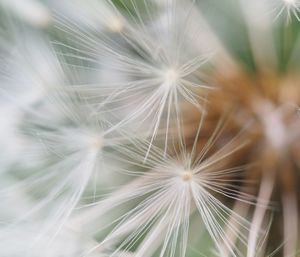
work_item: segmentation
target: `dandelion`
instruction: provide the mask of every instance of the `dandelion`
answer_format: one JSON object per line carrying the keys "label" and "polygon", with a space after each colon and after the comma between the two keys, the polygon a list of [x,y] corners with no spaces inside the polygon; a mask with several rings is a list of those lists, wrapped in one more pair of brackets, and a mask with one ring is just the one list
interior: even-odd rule
{"label": "dandelion", "polygon": [[[109,185],[117,184],[118,180],[122,181],[122,170],[126,170],[126,162],[124,162],[120,169],[117,169],[118,165],[122,162],[119,152],[122,152],[122,147],[130,144],[124,135],[109,131],[109,125],[99,120],[94,125],[86,123],[85,127],[82,121],[69,119],[72,125],[64,126],[60,124],[48,124],[48,130],[37,129],[40,124],[45,125],[45,119],[42,120],[31,118],[32,123],[27,125],[25,129],[29,137],[26,144],[27,151],[24,155],[24,161],[30,161],[28,175],[22,180],[2,190],[3,195],[12,192],[25,191],[36,198],[32,204],[33,207],[19,215],[13,223],[13,227],[26,220],[38,219],[42,215],[48,217],[44,223],[40,232],[42,235],[55,227],[54,234],[59,233],[68,218],[76,206],[88,191],[96,198],[99,186],[102,191],[108,190]],[[111,176],[115,169],[119,177],[112,182]],[[25,170],[21,170],[17,176],[22,175]],[[36,196],[41,194],[41,198]],[[78,115],[79,111],[75,114]]]}
{"label": "dandelion", "polygon": [[0,108],[0,256],[92,257],[96,256],[123,257],[176,257],[212,256],[231,257],[258,257],[273,256],[296,257],[299,251],[299,207],[300,135],[299,44],[299,0],[254,1],[186,0],[107,0],[43,1],[33,0],[15,1],[0,0]]}
{"label": "dandelion", "polygon": [[[64,87],[60,85],[65,76],[56,57],[48,46],[39,38],[35,38],[34,43],[39,42],[38,49],[28,49],[26,44],[30,44],[31,39],[22,45],[17,47],[7,62],[7,70],[3,73],[1,93],[6,103],[2,109],[6,113],[2,117],[5,122],[1,126],[5,135],[3,142],[8,139],[8,145],[15,143],[12,147],[3,149],[2,167],[8,166],[7,170],[2,170],[3,176],[11,179],[11,184],[3,186],[0,190],[6,200],[1,203],[1,208],[4,209],[15,201],[16,206],[18,199],[14,195],[29,194],[28,207],[11,219],[8,227],[14,228],[25,221],[47,217],[40,225],[40,233],[35,236],[37,241],[51,230],[54,236],[59,233],[68,218],[85,193],[89,190],[95,196],[101,183],[108,189],[112,180],[110,176],[121,161],[122,146],[127,147],[133,138],[120,130],[116,131],[107,119],[98,117],[91,119],[87,113],[89,109],[80,108],[79,99]],[[118,171],[118,178],[122,182],[122,169],[127,170],[125,161]],[[98,173],[98,169],[103,170],[102,175]],[[100,190],[105,191],[102,185]],[[12,166],[14,172],[10,171]]]}
{"label": "dandelion", "polygon": [[[203,147],[198,157],[195,155],[196,151],[198,134],[197,134],[190,153],[184,148],[175,153],[176,159],[171,156],[160,158],[165,154],[160,150],[152,151],[147,164],[155,167],[150,171],[146,172],[138,178],[128,187],[115,192],[102,201],[94,204],[83,216],[84,227],[90,227],[89,222],[94,223],[95,218],[101,220],[101,216],[115,208],[131,201],[141,199],[138,204],[115,221],[116,225],[110,233],[104,237],[99,246],[104,246],[111,243],[115,244],[120,243],[111,256],[118,256],[120,249],[130,251],[137,244],[137,249],[133,252],[137,256],[150,256],[158,250],[160,256],[175,256],[176,252],[181,256],[186,255],[188,241],[189,221],[193,214],[198,213],[205,227],[216,245],[223,244],[235,257],[232,242],[225,232],[223,226],[229,216],[244,229],[249,227],[247,220],[236,214],[220,201],[215,194],[245,202],[251,204],[254,198],[246,194],[239,195],[238,191],[236,186],[229,186],[230,182],[239,181],[238,175],[241,167],[222,169],[224,163],[233,154],[245,146],[238,138],[231,140],[222,147],[209,156],[207,156],[222,132],[223,127],[220,123],[209,140]],[[243,232],[230,225],[230,230],[245,244]],[[148,150],[146,144],[144,151]],[[143,160],[143,154],[139,157]]]}
{"label": "dandelion", "polygon": [[[165,28],[161,29],[161,24],[156,24],[152,17],[150,5],[144,4],[149,12],[148,31],[145,27],[146,25],[139,15],[137,7],[133,4],[134,12],[136,12],[137,18],[132,17],[134,21],[125,23],[124,30],[117,36],[123,43],[116,43],[112,37],[95,38],[93,34],[94,28],[89,32],[82,31],[75,25],[63,20],[60,23],[61,28],[75,38],[78,44],[69,49],[77,51],[71,56],[79,60],[88,60],[94,66],[99,64],[101,73],[110,73],[94,85],[75,85],[75,90],[83,91],[92,91],[92,97],[87,97],[88,101],[92,101],[95,106],[94,115],[107,111],[116,113],[124,110],[124,100],[132,98],[125,106],[127,111],[120,119],[118,126],[124,126],[133,123],[147,131],[151,137],[149,150],[161,127],[166,131],[166,146],[168,140],[167,136],[175,121],[178,127],[183,116],[182,109],[183,102],[188,103],[201,111],[201,102],[205,101],[206,90],[209,86],[195,82],[200,75],[197,71],[208,59],[208,54],[194,54],[193,47],[187,51],[189,43],[179,38],[180,32],[177,28],[177,17],[175,13],[166,11],[164,20]],[[183,13],[185,21],[185,32],[188,36],[193,30],[189,31],[190,15],[193,5],[191,4],[188,11]],[[197,95],[198,90],[205,92]],[[159,37],[166,33],[168,37]],[[192,41],[198,37],[194,34]],[[174,3],[175,12],[177,8]]]}

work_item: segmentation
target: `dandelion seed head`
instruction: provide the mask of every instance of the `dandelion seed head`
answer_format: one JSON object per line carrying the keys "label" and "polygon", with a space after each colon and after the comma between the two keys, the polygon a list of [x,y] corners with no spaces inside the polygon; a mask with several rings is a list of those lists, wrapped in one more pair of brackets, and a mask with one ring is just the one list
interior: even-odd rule
{"label": "dandelion seed head", "polygon": [[[278,62],[263,66],[274,59],[280,63],[294,53],[294,49],[285,49],[285,42],[294,39],[287,33],[281,33],[283,19],[279,18],[280,30],[274,30],[275,38],[282,38],[282,56],[271,56],[272,48],[263,39],[273,36],[273,26],[264,14],[270,1],[277,17],[284,16],[293,23],[299,19],[300,0],[283,0],[241,1],[246,18],[233,16],[240,8],[234,8],[231,14],[234,22],[243,19],[241,30],[236,31],[227,17],[218,14],[219,8],[192,0],[115,1],[79,0],[61,5],[59,1],[53,0],[64,10],[57,19],[60,32],[49,36],[54,45],[36,41],[40,35],[32,36],[16,45],[4,73],[5,89],[20,107],[14,108],[1,104],[4,124],[0,124],[1,137],[8,146],[0,160],[1,167],[16,167],[5,183],[5,191],[14,193],[0,205],[5,211],[0,216],[8,217],[5,206],[11,205],[12,234],[2,221],[0,232],[4,239],[0,252],[1,257],[29,248],[31,240],[37,245],[30,256],[38,256],[51,245],[49,256],[146,256],[190,256],[194,240],[198,245],[199,231],[206,233],[218,251],[216,256],[229,257],[245,256],[250,257],[267,256],[258,249],[269,239],[260,233],[266,223],[267,209],[262,204],[270,201],[273,187],[263,182],[258,192],[255,179],[260,171],[276,168],[276,176],[282,168],[291,174],[300,167],[297,158],[299,131],[293,114],[284,104],[290,93],[282,95],[275,90],[285,86],[267,86],[255,78],[248,81],[248,72],[244,75],[244,63],[251,66],[250,76],[270,71]],[[38,13],[31,18],[18,0],[0,0],[6,2],[11,12],[34,25],[47,26],[49,11],[58,8],[30,8]],[[283,199],[284,238],[290,237],[297,238],[297,206],[296,199]],[[264,161],[272,160],[266,152],[273,149],[281,158],[272,165],[264,166]],[[283,251],[287,257],[297,243],[292,240]],[[216,53],[208,64],[207,50]],[[242,75],[240,83],[226,83]],[[11,108],[17,118],[6,117]],[[29,228],[21,226],[23,222],[31,224]],[[296,99],[293,103],[298,107],[300,102]],[[252,215],[253,204],[258,206]],[[213,9],[211,18],[207,9]],[[25,146],[15,150],[17,144]],[[39,0],[25,0],[32,3]],[[248,170],[254,171],[249,177]]]}

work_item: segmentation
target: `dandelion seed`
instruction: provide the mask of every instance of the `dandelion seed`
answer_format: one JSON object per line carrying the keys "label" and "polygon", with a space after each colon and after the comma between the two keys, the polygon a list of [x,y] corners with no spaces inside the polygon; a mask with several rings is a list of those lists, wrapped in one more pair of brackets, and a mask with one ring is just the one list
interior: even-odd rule
{"label": "dandelion seed", "polygon": [[[120,122],[115,125],[128,127],[129,124],[134,124],[136,129],[143,128],[145,134],[151,137],[149,149],[158,134],[169,134],[174,122],[178,128],[183,116],[181,105],[190,105],[202,112],[202,105],[205,101],[207,86],[199,83],[195,83],[200,67],[207,61],[209,54],[193,55],[193,47],[187,50],[183,47],[189,44],[176,28],[176,13],[166,12],[169,21],[165,31],[161,32],[160,24],[155,24],[152,17],[150,5],[145,3],[148,11],[149,20],[147,24],[141,17],[138,9],[134,7],[137,17],[133,22],[127,21],[126,26],[119,36],[120,44],[108,37],[102,38],[96,38],[85,32],[76,30],[76,24],[71,24],[62,19],[60,27],[78,40],[79,44],[76,48],[81,53],[86,54],[93,65],[99,65],[101,74],[107,72],[113,76],[121,79],[117,81],[105,80],[95,81],[97,87],[88,85],[82,86],[74,84],[74,88],[82,94],[87,94],[87,101],[92,101],[95,110],[94,115],[108,112],[116,114],[124,112],[124,116],[119,116]],[[189,10],[185,14],[186,29],[188,34]],[[74,57],[79,61],[87,58],[78,54]],[[168,38],[161,38],[158,34],[167,33]],[[197,94],[198,91],[203,91],[203,94]],[[168,140],[167,135],[165,141],[166,146]],[[108,64],[103,60],[109,60]],[[74,47],[69,47],[71,51]],[[112,77],[108,75],[104,78]],[[130,99],[123,104],[126,99]],[[188,8],[192,9],[193,5]],[[92,92],[92,96],[88,95]]]}
{"label": "dandelion seed", "polygon": [[[184,150],[176,155],[180,159],[176,159],[168,155],[162,159],[163,151],[153,148],[145,165],[155,166],[152,170],[145,173],[128,187],[114,193],[109,197],[97,203],[83,215],[86,221],[84,227],[108,212],[118,206],[134,199],[142,199],[140,203],[116,220],[113,230],[104,239],[99,246],[104,246],[111,243],[119,245],[111,256],[117,256],[121,249],[130,251],[134,245],[139,244],[134,253],[138,256],[150,256],[158,250],[161,255],[175,256],[176,252],[181,256],[185,256],[187,245],[190,217],[194,212],[199,214],[205,227],[216,245],[223,243],[232,254],[232,243],[226,234],[223,226],[229,216],[233,215],[236,222],[246,229],[249,225],[246,220],[234,213],[219,200],[214,194],[220,194],[227,197],[251,203],[251,196],[234,196],[237,189],[233,187],[226,189],[226,183],[237,178],[234,177],[239,168],[227,169],[222,169],[222,163],[228,157],[242,147],[243,144],[237,143],[237,139],[230,142],[210,156],[206,157],[207,153],[222,131],[221,126],[215,131],[209,143],[203,147],[202,155],[196,157],[194,152],[189,153]],[[237,234],[245,244],[243,235],[232,226],[230,228],[233,233]],[[146,144],[139,152],[147,150]],[[141,243],[138,243],[140,238],[143,238]],[[140,160],[144,156],[140,154]],[[90,250],[95,250],[97,247]]]}
{"label": "dandelion seed", "polygon": [[[8,187],[2,189],[2,192],[16,191],[21,190],[33,196],[40,195],[32,204],[32,208],[20,214],[8,227],[14,227],[25,221],[38,220],[44,216],[44,221],[40,228],[40,233],[36,235],[35,241],[41,241],[45,234],[52,234],[53,240],[63,228],[66,222],[84,195],[92,194],[95,198],[98,192],[99,185],[102,184],[101,189],[103,193],[108,188],[122,179],[122,169],[126,170],[126,162],[124,162],[122,168],[117,170],[119,171],[118,179],[112,179],[111,174],[117,168],[121,161],[120,153],[122,152],[122,146],[129,144],[128,140],[124,134],[113,131],[105,132],[109,130],[109,124],[104,121],[96,120],[94,125],[84,119],[78,117],[80,110],[69,109],[64,105],[57,101],[57,108],[64,106],[62,116],[69,112],[69,125],[67,126],[60,123],[54,124],[46,108],[46,118],[35,117],[33,113],[29,113],[30,121],[26,128],[27,132],[26,152],[23,159],[31,162],[27,176]],[[43,124],[44,130],[39,128],[39,124]],[[4,202],[1,208],[5,208]],[[52,101],[49,103],[53,104],[56,102]],[[63,120],[67,120],[65,116]],[[45,123],[48,119],[49,123]]]}

